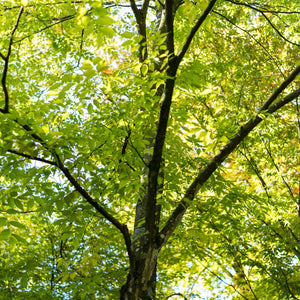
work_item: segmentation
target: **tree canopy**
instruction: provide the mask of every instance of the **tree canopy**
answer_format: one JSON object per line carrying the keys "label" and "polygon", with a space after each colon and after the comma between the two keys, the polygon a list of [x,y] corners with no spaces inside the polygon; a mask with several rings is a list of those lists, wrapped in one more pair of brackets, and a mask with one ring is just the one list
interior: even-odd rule
{"label": "tree canopy", "polygon": [[0,299],[205,299],[300,299],[300,123],[299,52],[300,4],[292,0],[255,1],[215,0],[114,1],[90,0],[0,0],[0,55],[1,67],[0,112]]}

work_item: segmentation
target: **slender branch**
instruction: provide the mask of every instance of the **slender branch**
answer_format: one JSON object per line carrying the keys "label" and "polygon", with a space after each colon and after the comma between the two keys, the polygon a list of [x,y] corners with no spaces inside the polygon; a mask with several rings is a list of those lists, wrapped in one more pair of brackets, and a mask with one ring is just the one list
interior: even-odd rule
{"label": "slender branch", "polygon": [[68,20],[70,20],[76,17],[74,16],[76,15],[70,15],[65,17],[59,21],[49,25],[41,29],[40,30],[26,36],[20,39],[13,42],[13,44],[19,43],[28,38],[34,35],[42,32],[54,26],[62,23]]}
{"label": "slender branch", "polygon": [[20,126],[31,135],[33,139],[40,143],[44,148],[52,154],[52,153],[48,146],[47,145],[39,135],[33,132],[32,128],[30,126],[21,124],[19,120],[17,118],[15,121],[14,119],[15,123],[16,123]]}
{"label": "slender branch", "polygon": [[[175,209],[163,228],[160,232],[160,246],[162,247],[167,241],[180,222],[191,202],[195,197],[203,185],[210,177],[220,165],[237,147],[248,135],[263,119],[263,118],[276,111],[286,104],[300,96],[300,88],[296,90],[274,104],[271,105],[273,102],[288,84],[292,82],[291,78],[295,78],[300,71],[300,67],[299,65],[271,96],[259,110],[259,113],[255,117],[251,119],[243,126],[241,126],[237,133],[233,137],[207,165],[204,169],[202,169],[187,190],[183,198]],[[265,115],[261,117],[261,115],[264,110]]]}
{"label": "slender branch", "polygon": [[[300,14],[300,11],[285,11],[271,10],[260,7],[259,10],[263,11],[265,13],[284,14]],[[228,2],[230,2],[234,4],[248,6],[246,7],[253,8],[250,4],[246,3],[239,2],[230,0],[225,0]]]}
{"label": "slender branch", "polygon": [[[299,238],[298,238],[291,228],[288,226],[287,227],[288,231],[289,231],[297,243],[300,242]],[[300,253],[299,251],[295,249],[299,257],[300,259]],[[282,223],[282,222],[279,223],[285,228],[283,224]]]}
{"label": "slender branch", "polygon": [[264,8],[261,8],[261,10],[265,13],[281,14],[300,14],[300,11],[288,11],[272,10],[268,10]]}
{"label": "slender branch", "polygon": [[166,299],[172,298],[174,296],[179,296],[185,300],[188,300],[188,298],[187,298],[181,293],[174,293],[166,297]]}
{"label": "slender branch", "polygon": [[256,163],[249,153],[250,158],[246,153],[246,149],[245,148],[243,153],[243,151],[239,151],[246,159],[253,170],[261,183],[262,186],[266,194],[266,195],[269,199],[271,198],[268,191],[268,187],[260,172],[260,171]]}
{"label": "slender branch", "polygon": [[[264,219],[259,217],[256,218],[265,225],[271,231],[286,245],[290,244],[289,243],[289,241],[285,238],[275,229],[273,225],[268,222]],[[300,259],[300,252],[295,248],[297,247],[292,247],[293,250],[299,259]],[[285,231],[286,227],[286,226],[281,223],[283,222],[279,222],[279,223]],[[294,239],[295,237],[296,242],[298,242],[298,239],[293,235]],[[289,227],[286,228],[290,229]],[[284,236],[286,236],[285,234]]]}
{"label": "slender branch", "polygon": [[9,111],[9,96],[6,82],[7,78],[9,62],[13,41],[14,35],[18,27],[24,8],[25,7],[21,6],[18,14],[16,22],[10,34],[9,46],[8,47],[7,55],[5,56],[1,53],[1,57],[4,61],[4,67],[1,81],[2,87],[4,94],[5,104],[4,109],[0,109],[1,113],[8,113]]}
{"label": "slender branch", "polygon": [[271,26],[277,33],[282,39],[291,44],[298,46],[300,46],[300,44],[293,42],[284,37],[283,35],[271,21],[265,14],[264,12],[260,11],[260,12]]}
{"label": "slender branch", "polygon": [[56,162],[41,158],[29,155],[15,150],[7,150],[7,152],[18,155],[19,156],[32,160],[39,161],[47,164],[52,165],[57,167],[57,163]]}
{"label": "slender branch", "polygon": [[121,223],[114,217],[103,208],[96,200],[91,197],[88,193],[77,181],[71,174],[68,169],[64,166],[60,160],[58,162],[58,167],[63,173],[69,181],[75,188],[87,201],[90,204],[102,215],[111,223],[122,233],[126,246],[129,258],[131,268],[132,267],[134,266],[134,258],[131,247],[131,238],[127,226]]}
{"label": "slender branch", "polygon": [[169,52],[169,57],[167,73],[168,77],[165,84],[165,91],[162,98],[163,98],[161,106],[160,114],[154,143],[152,159],[149,164],[148,185],[148,191],[146,203],[146,227],[151,236],[154,237],[158,230],[156,222],[156,200],[158,188],[158,180],[159,172],[162,160],[162,155],[169,116],[175,82],[175,77],[178,67],[177,60],[174,54],[174,43],[173,20],[173,0],[166,0],[166,19],[167,41],[167,48]]}
{"label": "slender branch", "polygon": [[271,149],[270,145],[268,146],[264,143],[265,148],[273,164],[281,178],[283,182],[287,188],[290,195],[293,200],[295,200],[294,197],[292,190],[290,186],[281,173],[279,167],[275,161],[275,160],[271,151]]}
{"label": "slender branch", "polygon": [[173,15],[173,0],[167,0],[165,1],[166,19],[166,26],[167,38],[166,42],[168,51],[169,51],[169,55],[174,55],[174,33],[173,24],[174,20]]}
{"label": "slender branch", "polygon": [[300,71],[300,65],[298,65],[293,71],[287,79],[279,86],[259,110],[261,112],[268,109],[269,107],[283,90],[294,80],[299,73]]}
{"label": "slender branch", "polygon": [[247,254],[243,254],[240,250],[238,246],[235,246],[232,242],[231,238],[223,234],[222,233],[217,226],[216,227],[214,223],[212,223],[213,228],[227,241],[229,247],[228,248],[229,251],[233,257],[233,266],[232,266],[236,273],[237,274],[241,274],[243,279],[243,284],[249,287],[251,291],[251,292],[256,300],[258,299],[252,287],[248,277],[245,272],[245,269],[240,258],[239,258],[237,254],[240,253],[247,258],[248,258]]}
{"label": "slender branch", "polygon": [[149,164],[148,188],[148,192],[146,204],[146,226],[151,236],[155,236],[158,228],[155,223],[156,217],[156,199],[158,187],[158,180],[159,172],[162,160],[162,155],[169,117],[175,83],[175,78],[178,67],[186,52],[194,36],[201,25],[208,15],[217,0],[212,0],[193,28],[179,56],[174,56],[174,36],[173,23],[174,19],[173,14],[173,0],[166,0],[165,4],[166,16],[167,44],[167,48],[169,52],[169,57],[167,73],[168,77],[165,84],[165,91],[163,97],[157,129],[154,145],[152,158]]}
{"label": "slender branch", "polygon": [[284,284],[282,281],[282,285],[283,283],[286,290],[286,293],[288,297],[289,300],[291,298],[288,296],[292,296],[293,299],[298,300],[300,299],[298,297],[297,299],[292,291],[291,291],[287,276],[287,275],[281,266],[279,264],[279,269],[284,279]]}
{"label": "slender branch", "polygon": [[51,153],[54,158],[55,162],[49,161],[44,159],[36,158],[30,156],[19,152],[14,150],[7,151],[30,159],[39,160],[49,164],[55,166],[61,170],[68,180],[74,187],[83,197],[86,201],[90,204],[113,225],[122,233],[126,246],[129,258],[131,268],[135,267],[134,266],[134,256],[132,252],[131,245],[131,239],[129,231],[127,226],[121,223],[95,200],[89,194],[78,182],[72,175],[69,169],[65,167],[60,157],[56,152],[55,149],[51,149],[47,144],[38,134],[34,133],[32,129],[27,125],[23,125],[17,120],[14,121],[18,124],[31,135],[33,139],[39,142],[45,149]]}
{"label": "slender branch", "polygon": [[271,107],[267,110],[267,114],[271,114],[273,113],[285,105],[289,103],[300,96],[300,88],[298,88],[298,89],[294,91],[274,104],[270,106]]}
{"label": "slender branch", "polygon": [[188,49],[196,33],[211,11],[213,8],[217,0],[212,0],[210,2],[201,16],[198,20],[194,27],[191,30],[189,36],[188,36],[184,45],[182,48],[182,49],[178,55],[178,64],[180,63]]}
{"label": "slender branch", "polygon": [[129,129],[125,138],[124,141],[122,148],[122,150],[121,154],[124,155],[125,155],[127,146],[128,146],[129,141],[131,134],[131,129]]}
{"label": "slender branch", "polygon": [[133,141],[128,141],[130,142],[130,146],[132,147],[139,157],[145,166],[146,167],[148,168],[149,166],[146,161],[145,161],[143,157],[139,152],[137,148],[136,148],[132,142]]}
{"label": "slender branch", "polygon": [[[271,26],[277,33],[280,37],[289,43],[298,46],[300,46],[300,44],[293,42],[284,37],[281,33],[276,27],[265,14],[266,13],[268,13],[268,11],[264,11],[247,3],[238,2],[233,0],[227,0],[225,1],[230,2],[234,4],[239,5],[245,6],[254,10],[258,12],[263,15],[263,16]],[[296,12],[294,13],[298,13],[300,12]]]}
{"label": "slender branch", "polygon": [[136,20],[138,32],[142,37],[141,41],[139,43],[139,60],[141,63],[145,61],[146,60],[148,56],[147,45],[147,40],[146,35],[147,37],[146,23],[146,19],[147,11],[149,3],[149,0],[144,0],[144,2],[141,9],[138,8],[136,4],[135,0],[130,0],[130,5]]}
{"label": "slender branch", "polygon": [[[227,286],[232,288],[234,291],[235,292],[241,296],[243,298],[247,300],[248,300],[245,296],[241,294],[235,286],[231,283],[226,282],[220,275],[221,274],[218,274],[211,270],[211,268],[207,267],[206,268],[201,261],[200,264],[205,267],[205,269],[210,273],[216,278],[222,282]],[[205,250],[206,254],[207,255],[212,256],[207,250]],[[218,261],[217,263],[220,265]],[[228,272],[227,270],[224,272]],[[232,276],[231,274],[228,276]]]}
{"label": "slender branch", "polygon": [[258,40],[251,34],[246,30],[237,25],[227,17],[219,12],[214,10],[212,10],[212,12],[220,16],[226,20],[231,24],[248,35],[251,38],[262,48],[275,64],[279,71],[282,75],[285,80],[286,77],[282,71],[277,61],[276,60],[270,53],[262,43]]}
{"label": "slender branch", "polygon": [[[299,150],[300,148],[300,111],[299,102],[297,98],[296,101],[296,113],[298,129],[298,134]],[[298,187],[298,202],[297,206],[298,210],[298,215],[300,218],[300,180],[299,178]]]}
{"label": "slender branch", "polygon": [[18,14],[17,20],[13,29],[10,35],[11,36],[10,41],[10,46],[12,45],[13,39],[14,34],[18,27],[21,16],[24,10],[24,8],[25,7],[21,6]]}
{"label": "slender branch", "polygon": [[[61,4],[68,4],[71,2],[69,1],[61,1],[57,2],[53,2],[41,3],[40,4],[38,3],[30,5],[27,5],[27,7],[45,6],[51,6]],[[13,7],[4,6],[4,11],[8,10],[17,9],[15,8],[20,8],[20,6],[11,6]],[[72,1],[72,4],[76,4],[85,3],[85,1]]]}

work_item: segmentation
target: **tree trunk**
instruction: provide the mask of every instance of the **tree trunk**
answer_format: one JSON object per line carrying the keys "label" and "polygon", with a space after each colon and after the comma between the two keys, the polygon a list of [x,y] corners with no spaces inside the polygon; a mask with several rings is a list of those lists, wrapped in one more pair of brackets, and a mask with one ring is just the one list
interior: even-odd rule
{"label": "tree trunk", "polygon": [[[150,150],[154,150],[157,134],[158,120],[153,129],[153,136],[145,138],[148,142],[145,150],[143,159],[147,164],[143,172],[142,181],[141,197],[137,203],[136,210],[134,230],[132,240],[132,251],[134,258],[134,266],[131,266],[130,271],[128,275],[126,284],[122,286],[120,293],[120,300],[150,300],[155,299],[156,291],[156,283],[157,259],[161,246],[158,236],[161,206],[156,203],[157,195],[163,192],[164,164],[163,156],[159,158],[159,168],[158,172],[162,182],[152,189],[149,183],[149,176],[151,172],[151,165],[153,158]],[[156,11],[156,23],[155,32],[162,34],[167,32],[167,6],[160,4]],[[138,10],[136,6],[131,4],[138,26],[138,33],[146,39],[146,12],[142,10]],[[163,50],[158,46],[159,55],[156,61],[155,70],[161,72],[161,68],[164,62],[163,56],[166,52],[173,53],[174,49]],[[148,48],[141,42],[139,50],[139,59],[141,63],[147,58]],[[171,7],[172,15],[174,19],[176,11],[182,2],[179,0],[173,0]],[[162,84],[157,90],[155,95],[163,99],[166,89],[166,84]],[[154,201],[149,200],[153,191],[154,197]],[[154,203],[149,208],[149,202]],[[164,42],[168,49],[167,40]],[[151,50],[155,50],[156,46],[155,47]]]}
{"label": "tree trunk", "polygon": [[157,259],[158,254],[160,249],[156,245],[155,241],[151,241],[149,234],[145,232],[145,228],[141,226],[137,228],[139,233],[139,234],[134,241],[133,245],[134,261],[134,267],[128,275],[126,284],[121,288],[120,300],[149,300],[155,299],[156,289],[156,281]]}
{"label": "tree trunk", "polygon": [[157,256],[149,254],[148,258],[151,262],[144,260],[139,263],[137,263],[136,272],[134,275],[128,274],[127,283],[121,288],[120,299],[123,300],[151,300],[155,299],[156,289],[156,266]]}

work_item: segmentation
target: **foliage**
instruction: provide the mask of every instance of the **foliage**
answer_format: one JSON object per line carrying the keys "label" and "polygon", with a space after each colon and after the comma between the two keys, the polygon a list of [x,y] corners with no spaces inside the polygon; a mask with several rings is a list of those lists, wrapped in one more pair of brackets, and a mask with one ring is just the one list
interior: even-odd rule
{"label": "foliage", "polygon": [[0,53],[2,72],[0,97],[0,254],[0,299],[119,299],[121,287],[142,263],[143,251],[151,254],[155,262],[158,254],[156,294],[157,299],[199,299],[206,296],[214,299],[297,299],[300,295],[300,199],[299,166],[300,126],[299,81],[296,77],[299,72],[299,4],[289,0],[244,2],[233,1],[165,1],[123,2],[39,0],[0,1]]}

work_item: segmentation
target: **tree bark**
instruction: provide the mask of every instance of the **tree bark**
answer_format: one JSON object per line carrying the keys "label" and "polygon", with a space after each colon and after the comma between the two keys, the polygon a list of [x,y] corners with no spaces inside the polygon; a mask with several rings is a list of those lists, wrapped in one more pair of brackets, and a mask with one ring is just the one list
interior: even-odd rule
{"label": "tree bark", "polygon": [[[166,0],[164,5],[161,4],[157,10],[156,31],[168,34],[165,43],[169,57],[166,72],[167,78],[164,84],[157,91],[156,96],[160,96],[161,100],[160,115],[159,119],[153,131],[153,136],[147,139],[149,143],[146,150],[153,149],[153,155],[149,155],[150,151],[145,151],[144,161],[147,165],[143,173],[141,195],[136,207],[136,212],[134,230],[132,240],[132,253],[134,257],[134,265],[128,275],[126,284],[122,287],[120,300],[149,300],[155,299],[156,291],[156,280],[157,258],[160,250],[164,243],[159,231],[160,207],[156,202],[158,193],[162,193],[163,184],[158,185],[158,177],[163,178],[163,148],[175,82],[176,73],[179,65],[190,44],[193,37],[201,25],[208,15],[217,0],[212,0],[192,30],[179,56],[175,56],[174,51],[174,40],[173,23],[176,11],[182,3],[181,0]],[[144,3],[142,8],[138,9],[135,4],[134,0],[130,0],[131,6],[137,21],[139,34],[143,36],[146,42],[146,30],[140,30],[146,28],[145,23],[147,10],[143,10]],[[156,65],[156,71],[162,71],[161,68],[164,59],[161,54]],[[148,53],[147,47],[144,43],[140,45],[139,53]],[[148,57],[140,55],[138,59],[142,62]]]}

